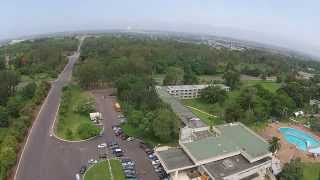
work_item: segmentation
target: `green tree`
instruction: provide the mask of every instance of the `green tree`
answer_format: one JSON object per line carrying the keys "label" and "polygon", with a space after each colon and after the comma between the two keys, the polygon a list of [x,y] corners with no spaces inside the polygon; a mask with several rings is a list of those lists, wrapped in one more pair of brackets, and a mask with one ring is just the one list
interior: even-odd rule
{"label": "green tree", "polygon": [[87,139],[91,137],[93,137],[99,134],[100,133],[100,129],[98,128],[90,122],[86,123],[84,123],[79,126],[77,130],[78,133],[81,139]]}
{"label": "green tree", "polygon": [[270,141],[269,139],[269,149],[272,153],[276,153],[281,147],[280,139],[279,138],[274,136]]}
{"label": "green tree", "polygon": [[179,129],[178,122],[178,121],[176,117],[172,112],[167,109],[161,108],[157,113],[157,117],[154,119],[153,124],[153,129],[155,136],[159,138],[162,142],[168,142],[173,139],[175,139],[178,133],[178,127]]}
{"label": "green tree", "polygon": [[134,110],[130,112],[129,115],[128,123],[129,123],[134,127],[138,127],[142,121],[144,117],[143,114],[143,112],[142,111]]}
{"label": "green tree", "polygon": [[300,159],[294,159],[287,163],[285,164],[283,168],[281,173],[278,175],[278,179],[281,180],[299,180],[303,179],[303,165]]}
{"label": "green tree", "polygon": [[0,127],[8,127],[9,125],[9,119],[8,121],[9,117],[9,114],[6,108],[2,106],[0,106]]}
{"label": "green tree", "polygon": [[32,83],[29,83],[25,86],[23,88],[21,92],[21,94],[24,98],[29,99],[34,98],[32,97],[36,94],[35,93],[37,86],[35,82],[30,82]]}
{"label": "green tree", "polygon": [[225,83],[226,85],[231,87],[231,89],[237,89],[235,88],[239,87],[240,83],[240,73],[238,71],[234,70],[230,70],[226,71],[223,75],[223,79],[225,80]]}
{"label": "green tree", "polygon": [[242,109],[240,105],[239,104],[235,102],[232,102],[228,104],[227,103],[224,114],[225,121],[229,123],[232,122],[236,122],[241,120],[243,116],[243,114],[244,114]]}
{"label": "green tree", "polygon": [[12,97],[11,96],[8,100],[6,107],[8,112],[11,117],[18,117],[19,115],[19,111],[23,105],[23,103],[22,99],[16,96]]}
{"label": "green tree", "polygon": [[183,69],[176,67],[169,67],[166,74],[164,79],[163,82],[164,85],[175,85],[182,84],[183,79],[184,75],[184,73]]}
{"label": "green tree", "polygon": [[212,104],[217,103],[217,102],[222,103],[226,100],[227,96],[227,95],[226,91],[217,86],[211,85],[210,86],[206,88],[201,91],[201,95],[200,97],[202,101]]}
{"label": "green tree", "polygon": [[199,82],[199,80],[197,76],[192,70],[190,66],[188,66],[184,69],[183,84],[191,85],[189,84],[198,84]]}

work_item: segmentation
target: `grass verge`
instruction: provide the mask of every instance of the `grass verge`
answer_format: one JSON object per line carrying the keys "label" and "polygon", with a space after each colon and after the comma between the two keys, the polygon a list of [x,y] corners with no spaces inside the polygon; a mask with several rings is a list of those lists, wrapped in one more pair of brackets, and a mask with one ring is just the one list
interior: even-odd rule
{"label": "grass verge", "polygon": [[320,163],[303,163],[303,179],[306,180],[318,180],[320,176]]}
{"label": "grass verge", "polygon": [[[87,180],[111,180],[111,179],[108,162],[105,160],[106,161],[102,161],[90,168],[88,170],[85,174],[84,178],[82,179]],[[114,177],[115,180],[125,180],[125,177],[119,160],[110,160],[111,167],[112,173]]]}
{"label": "grass verge", "polygon": [[83,105],[87,103],[93,99],[91,95],[87,92],[83,91],[79,86],[72,85],[67,87],[69,88],[63,91],[63,99],[60,106],[58,123],[56,131],[57,136],[63,139],[70,140],[81,140],[89,138],[98,135],[102,128],[94,125],[91,121],[89,117],[89,112],[83,113],[77,111],[78,107]]}

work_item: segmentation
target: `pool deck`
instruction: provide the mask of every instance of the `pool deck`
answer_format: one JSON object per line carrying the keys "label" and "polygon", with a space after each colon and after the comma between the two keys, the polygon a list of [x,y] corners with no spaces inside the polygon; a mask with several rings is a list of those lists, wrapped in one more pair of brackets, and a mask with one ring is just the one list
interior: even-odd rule
{"label": "pool deck", "polygon": [[320,141],[319,134],[318,136],[307,128],[303,126],[287,123],[271,123],[262,131],[258,133],[267,140],[271,139],[274,136],[280,138],[281,147],[279,151],[277,152],[276,157],[283,163],[289,162],[292,158],[301,158],[302,161],[307,162],[320,162],[320,157],[316,158],[313,157],[310,153],[297,149],[296,146],[290,143],[285,140],[283,135],[280,133],[278,129],[282,127],[289,127],[304,131],[308,134],[312,135],[315,138]]}

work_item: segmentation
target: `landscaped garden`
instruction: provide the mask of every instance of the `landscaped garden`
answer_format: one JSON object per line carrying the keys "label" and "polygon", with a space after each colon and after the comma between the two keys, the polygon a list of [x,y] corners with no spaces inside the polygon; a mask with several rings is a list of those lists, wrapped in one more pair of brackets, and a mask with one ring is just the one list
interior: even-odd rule
{"label": "landscaped garden", "polygon": [[79,86],[75,85],[69,85],[64,88],[63,91],[62,101],[59,110],[59,114],[56,131],[57,136],[63,139],[70,140],[81,140],[90,138],[95,136],[99,134],[102,128],[94,124],[91,121],[89,117],[89,113],[95,111],[95,106],[94,99],[89,93],[82,90]]}
{"label": "landscaped garden", "polygon": [[[108,161],[106,160],[104,160],[94,165],[90,168],[89,168],[85,174],[83,179],[86,180],[112,180]],[[111,169],[114,180],[125,180],[125,177],[119,160],[110,160]]]}

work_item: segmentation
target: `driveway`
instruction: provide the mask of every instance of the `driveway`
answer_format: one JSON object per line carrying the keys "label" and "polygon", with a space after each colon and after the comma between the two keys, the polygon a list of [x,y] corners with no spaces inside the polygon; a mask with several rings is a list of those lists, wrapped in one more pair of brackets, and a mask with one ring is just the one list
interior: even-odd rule
{"label": "driveway", "polygon": [[[81,166],[87,164],[87,161],[92,158],[97,159],[98,155],[97,149],[97,145],[115,139],[111,127],[117,120],[117,114],[113,107],[114,97],[109,96],[110,90],[93,92],[97,100],[97,109],[103,113],[104,121],[101,122],[105,125],[105,132],[103,136],[95,138],[85,142],[75,142],[71,143],[58,140],[52,136],[52,129],[60,101],[62,87],[70,82],[73,67],[80,54],[80,43],[78,51],[75,55],[69,57],[69,61],[64,70],[53,84],[46,98],[30,131],[17,166],[14,178],[16,180],[70,180],[75,179],[75,175],[79,170]],[[144,153],[138,146],[138,142],[123,142],[119,140],[119,142],[125,153],[129,157],[137,161],[137,170],[139,178],[143,180],[149,180],[158,179]],[[105,95],[105,100],[101,97]]]}

